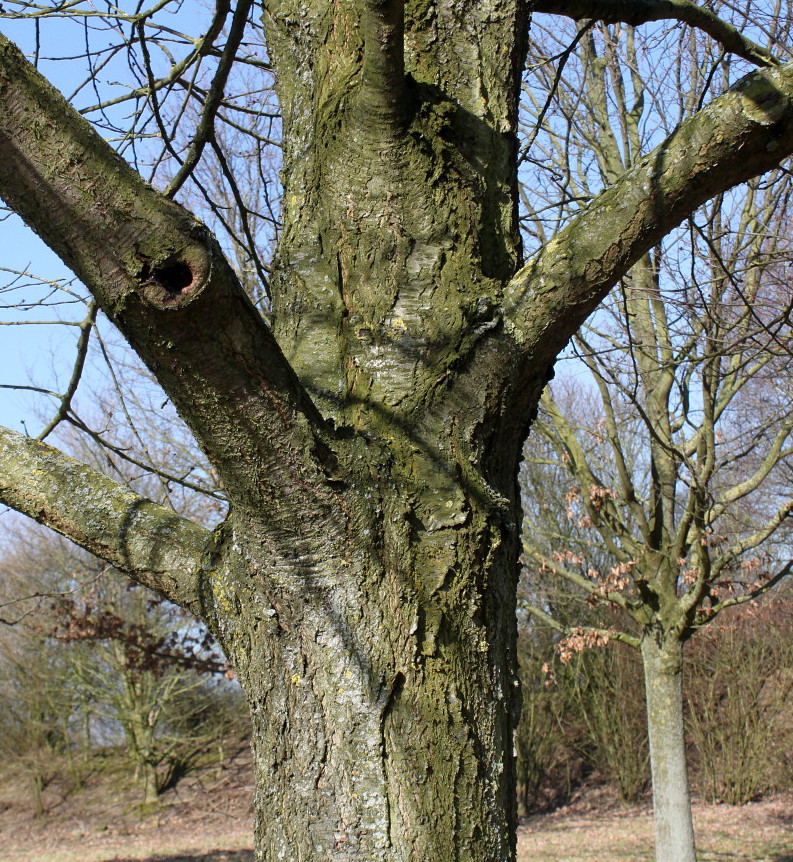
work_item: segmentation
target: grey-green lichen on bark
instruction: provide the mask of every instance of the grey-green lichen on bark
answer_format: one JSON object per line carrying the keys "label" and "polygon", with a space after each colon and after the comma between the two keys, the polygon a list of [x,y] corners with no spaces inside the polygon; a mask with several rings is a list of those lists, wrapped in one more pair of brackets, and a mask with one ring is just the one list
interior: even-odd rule
{"label": "grey-green lichen on bark", "polygon": [[6,428],[0,428],[0,501],[61,533],[150,588],[199,615],[201,611],[200,591],[212,533],[206,529],[114,482],[95,470],[70,458],[52,447]]}
{"label": "grey-green lichen on bark", "polygon": [[[14,467],[18,450],[43,458],[42,451],[13,437],[1,497],[111,559],[157,560],[156,566],[130,565],[133,574],[199,611],[217,631],[246,688],[256,730],[257,838],[262,858],[503,860],[514,858],[514,767],[510,736],[516,704],[515,614],[519,522],[515,472],[525,428],[557,351],[627,266],[697,202],[773,162],[767,151],[770,129],[779,155],[793,147],[788,111],[752,87],[725,97],[622,178],[523,270],[516,216],[517,102],[528,9],[516,0],[301,2],[275,0],[264,7],[265,29],[284,119],[284,224],[273,272],[273,333],[248,301],[215,243],[193,219],[137,179],[5,42],[0,47],[0,141],[3,196],[76,268],[167,391],[217,470],[232,506],[228,521],[211,537],[175,520],[182,557],[172,556],[163,513],[99,480],[79,493],[98,509],[90,530],[76,515],[41,509],[45,496],[61,502],[64,483],[94,482],[85,469],[52,459],[49,484]],[[136,539],[120,546],[119,525],[133,509]],[[165,564],[201,589],[169,586]],[[782,74],[765,80],[787,93],[790,81]],[[157,285],[179,296],[165,302]],[[57,172],[46,165],[55,147]]]}

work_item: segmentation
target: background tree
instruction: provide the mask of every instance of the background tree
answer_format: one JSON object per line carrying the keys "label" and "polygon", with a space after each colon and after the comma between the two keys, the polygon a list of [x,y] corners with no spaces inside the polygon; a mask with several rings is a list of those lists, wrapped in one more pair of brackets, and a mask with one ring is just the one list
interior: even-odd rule
{"label": "background tree", "polygon": [[[234,694],[227,691],[225,699],[216,680],[229,671],[209,634],[181,611],[49,533],[19,528],[0,559],[6,626],[0,630],[0,651],[6,715],[3,740],[7,762],[22,763],[31,776],[37,813],[43,813],[41,792],[49,779],[58,776],[77,786],[96,765],[96,755],[122,738],[128,767],[132,766],[144,810],[157,804],[159,792],[233,725]],[[206,709],[216,711],[210,722]]]}
{"label": "background tree", "polygon": [[[162,599],[154,599],[129,583],[105,583],[95,578],[94,588],[84,591],[78,600],[67,596],[56,601],[49,637],[57,643],[90,642],[90,648],[73,657],[69,667],[84,704],[89,697],[96,720],[120,725],[139,789],[142,811],[157,806],[160,792],[184,771],[191,758],[200,753],[207,740],[198,736],[198,716],[178,713],[203,711],[195,694],[200,690],[206,700],[217,705],[209,678],[212,673],[221,676],[228,668],[212,649],[213,641],[206,631],[197,630]],[[219,715],[213,730],[221,728],[223,715]]]}
{"label": "background tree", "polygon": [[[776,166],[793,148],[792,78],[773,56],[695,5],[552,2],[433,3],[363,0],[336,5],[278,1],[262,10],[267,56],[256,58],[244,39],[252,6],[218,4],[202,37],[192,41],[160,22],[164,6],[101,14],[139,68],[144,82],[119,97],[126,107],[136,102],[131,128],[114,131],[124,155],[134,152],[144,131],[156,130],[179,166],[163,194],[148,186],[4,37],[0,42],[0,189],[4,198],[73,270],[162,386],[214,469],[231,508],[221,527],[211,531],[128,490],[46,445],[8,430],[0,431],[0,500],[42,521],[206,621],[238,671],[252,711],[256,778],[256,842],[260,858],[411,859],[512,859],[515,818],[512,728],[517,708],[515,599],[520,517],[516,473],[527,428],[556,356],[581,323],[635,261],[706,198]],[[523,261],[517,220],[518,102],[531,9],[636,22],[667,15],[699,24],[728,48],[765,67],[692,116],[576,215],[528,263]],[[266,89],[274,79],[283,123],[282,226],[267,280],[270,325],[261,317],[210,232],[172,199],[214,147],[232,62],[238,55]],[[179,90],[201,105],[186,151],[177,151],[172,132],[161,102]],[[150,60],[153,44],[168,61],[164,72]],[[13,6],[13,13],[41,18],[40,9]],[[79,6],[69,15],[93,17],[93,8]]]}
{"label": "background tree", "polygon": [[[793,420],[785,381],[789,372],[789,297],[784,297],[780,277],[790,257],[783,202],[788,194],[786,176],[759,189],[750,186],[733,214],[720,198],[705,211],[705,227],[693,226],[685,253],[691,264],[686,282],[675,279],[680,249],[658,249],[622,282],[620,293],[574,340],[588,369],[600,403],[580,398],[580,388],[570,387],[564,400],[554,399],[552,387],[543,397],[543,411],[535,426],[551,445],[556,473],[563,469],[570,479],[562,510],[570,523],[562,546],[559,533],[544,531],[535,505],[527,505],[526,552],[535,573],[546,572],[560,577],[581,600],[613,608],[600,627],[560,619],[548,605],[530,601],[531,612],[568,633],[559,646],[563,660],[577,650],[619,639],[641,650],[645,676],[654,797],[658,828],[693,837],[688,798],[681,686],[683,642],[726,607],[756,599],[790,571],[788,518],[793,506],[784,465],[791,452]],[[535,464],[533,480],[543,482]]]}
{"label": "background tree", "polygon": [[[530,563],[566,577],[592,603],[612,606],[619,611],[597,634],[590,612],[576,620],[541,601],[534,585],[534,612],[569,631],[568,644],[579,648],[617,638],[641,647],[646,677],[658,845],[673,841],[663,856],[693,858],[693,833],[686,784],[681,695],[678,690],[683,640],[723,606],[758,595],[787,571],[783,560],[771,578],[771,541],[786,542],[784,523],[792,506],[781,466],[789,452],[791,415],[781,390],[789,370],[789,291],[785,284],[791,249],[785,209],[791,192],[786,173],[747,187],[745,194],[720,195],[681,230],[641,259],[621,282],[619,292],[575,340],[578,355],[589,370],[596,404],[572,387],[561,405],[547,393],[541,430],[552,445],[556,471],[540,466],[527,473],[527,537]],[[661,28],[649,40],[626,28],[595,24],[582,27],[574,37],[581,47],[577,58],[564,57],[568,79],[558,84],[555,102],[527,108],[527,120],[534,112],[547,166],[537,187],[524,193],[529,211],[526,227],[542,242],[549,223],[581,205],[641,158],[646,144],[708,93],[728,86],[729,78],[711,44]],[[556,526],[538,504],[536,484],[557,482],[560,471],[570,477],[565,501],[554,495]],[[783,34],[775,17],[762,37],[773,45]],[[768,580],[761,588],[742,576],[754,565]],[[663,50],[669,84],[654,69]],[[551,73],[539,63],[534,74],[543,81]],[[560,43],[560,34],[548,30],[547,41]],[[767,560],[753,553],[764,542]]]}
{"label": "background tree", "polygon": [[[72,725],[77,708],[77,697],[72,682],[69,664],[62,653],[41,650],[41,634],[29,625],[16,625],[12,628],[4,626],[0,640],[0,702],[3,708],[0,723],[0,751],[6,764],[13,763],[19,766],[29,782],[35,816],[44,816],[43,791],[62,765],[72,754]],[[4,588],[8,579],[4,570]],[[3,589],[4,598],[9,594]],[[4,607],[5,614],[10,608]]]}
{"label": "background tree", "polygon": [[[606,648],[583,650],[562,664],[554,647],[562,637],[544,623],[521,620],[520,652],[524,702],[516,737],[519,801],[527,815],[569,804],[587,790],[606,788],[626,803],[641,801],[650,785],[649,758],[643,677],[639,652],[624,644],[610,643]],[[765,597],[759,605],[726,612],[685,645],[683,675],[684,719],[691,784],[701,801],[741,805],[771,794],[788,792],[793,778],[793,728],[787,707],[793,673],[790,633],[790,593],[782,587],[780,596]],[[543,602],[555,601],[555,614],[566,608],[569,619],[585,625],[607,627],[613,621],[603,609],[583,607],[573,598],[565,602],[559,590],[546,581]]]}

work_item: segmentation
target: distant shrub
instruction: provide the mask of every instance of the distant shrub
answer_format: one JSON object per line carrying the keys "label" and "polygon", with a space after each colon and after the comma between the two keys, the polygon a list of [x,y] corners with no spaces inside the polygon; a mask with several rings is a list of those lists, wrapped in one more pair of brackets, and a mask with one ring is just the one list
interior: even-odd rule
{"label": "distant shrub", "polygon": [[688,646],[686,660],[687,727],[693,782],[705,800],[742,804],[767,793],[788,789],[793,783],[793,714],[790,708],[793,691],[793,600],[779,601],[728,616],[697,635]]}
{"label": "distant shrub", "polygon": [[[710,624],[687,643],[685,657],[686,728],[692,786],[703,800],[742,804],[764,795],[793,788],[793,601],[789,594],[753,608],[744,607]],[[637,652],[620,644],[578,652],[566,666],[556,660],[551,636],[536,630],[521,639],[521,669],[523,681],[523,710],[515,738],[520,811],[523,815],[566,803],[584,780],[599,779],[612,786],[621,799],[631,802],[645,797],[650,788],[642,667]]]}
{"label": "distant shrub", "polygon": [[577,653],[567,665],[554,664],[553,651],[529,653],[527,644],[524,648],[523,679],[523,709],[516,736],[520,809],[526,814],[565,803],[584,779],[595,777],[613,785],[621,799],[633,802],[644,796],[650,783],[641,664],[637,653],[620,645]]}

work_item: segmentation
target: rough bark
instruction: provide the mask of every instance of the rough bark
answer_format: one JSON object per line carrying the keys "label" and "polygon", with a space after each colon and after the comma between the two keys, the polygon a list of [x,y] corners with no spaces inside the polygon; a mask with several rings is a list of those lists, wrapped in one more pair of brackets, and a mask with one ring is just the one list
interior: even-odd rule
{"label": "rough bark", "polygon": [[682,667],[682,643],[670,634],[660,644],[651,632],[643,637],[641,648],[644,669],[653,792],[654,815],[657,859],[679,862],[695,862],[696,856],[685,748],[681,681]]}
{"label": "rough bark", "polygon": [[0,428],[0,499],[6,504],[24,513],[74,541],[141,583],[201,616],[202,568],[211,551],[213,535],[210,531],[119,485],[102,474],[68,457],[52,447],[6,428]]}
{"label": "rough bark", "polygon": [[[515,615],[519,520],[516,469],[529,420],[558,350],[631,263],[704,198],[776,163],[793,145],[793,81],[786,70],[751,79],[686,126],[599,199],[533,261],[522,269],[516,214],[517,99],[527,25],[526,5],[512,0],[439,2],[275,0],[266,4],[264,23],[284,120],[284,226],[274,266],[272,333],[250,304],[216,244],[190,215],[152,190],[99,139],[7,41],[0,37],[0,187],[3,197],[77,272],[168,393],[220,475],[232,512],[213,536],[181,524],[188,567],[169,578],[134,555],[123,565],[130,547],[160,551],[147,526],[124,518],[130,506],[162,522],[162,512],[5,431],[0,449],[0,499],[53,526],[203,616],[219,637],[247,692],[254,724],[257,853],[261,859],[408,860],[506,860],[514,858],[515,795],[511,731],[517,707]],[[47,460],[55,485],[19,467],[20,457]],[[98,489],[99,512],[82,519],[78,507]],[[69,502],[62,488],[81,476]]]}

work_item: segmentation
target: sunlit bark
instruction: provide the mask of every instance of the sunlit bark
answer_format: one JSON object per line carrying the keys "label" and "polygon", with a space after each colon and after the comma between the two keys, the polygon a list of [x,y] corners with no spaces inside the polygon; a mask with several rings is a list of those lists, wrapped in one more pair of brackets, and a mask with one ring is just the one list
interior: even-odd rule
{"label": "sunlit bark", "polygon": [[[793,146],[793,80],[786,69],[755,75],[679,129],[663,146],[629,172],[524,267],[517,224],[517,105],[529,16],[527,5],[513,0],[429,3],[368,0],[341,4],[276,0],[265,5],[264,25],[284,121],[283,228],[271,275],[272,331],[254,309],[213,239],[193,217],[141,181],[8,43],[0,37],[0,194],[78,274],[166,391],[216,470],[232,509],[214,535],[177,520],[177,557],[161,567],[159,530],[166,514],[6,431],[0,449],[0,500],[49,524],[202,616],[218,635],[246,690],[254,725],[257,848],[261,859],[410,860],[505,860],[514,858],[515,795],[512,732],[518,706],[514,625],[520,512],[515,476],[523,439],[558,350],[629,266],[704,198],[777,164]],[[130,507],[154,519],[154,528],[127,518]],[[20,464],[47,463],[49,482]]]}

